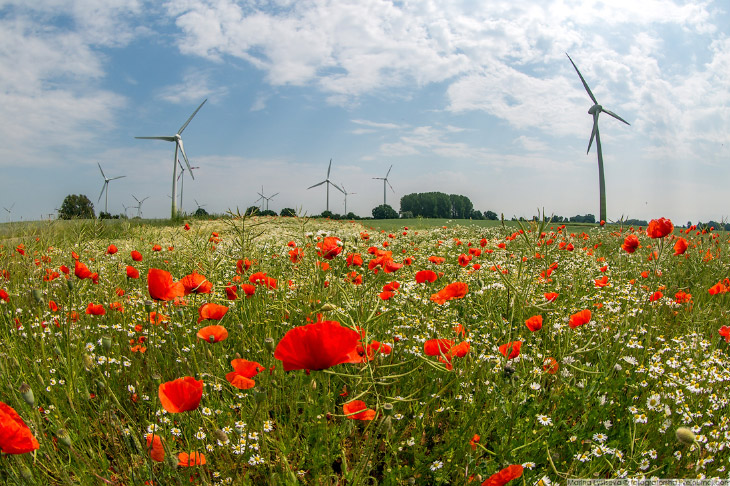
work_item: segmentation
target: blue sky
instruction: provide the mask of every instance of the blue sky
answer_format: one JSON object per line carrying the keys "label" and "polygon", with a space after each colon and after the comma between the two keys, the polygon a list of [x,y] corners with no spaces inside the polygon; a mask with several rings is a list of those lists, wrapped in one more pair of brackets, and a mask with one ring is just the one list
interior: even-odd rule
{"label": "blue sky", "polygon": [[[262,187],[274,211],[289,206],[314,215],[325,210],[325,188],[305,189],[325,178],[329,158],[333,159],[331,179],[348,190],[347,210],[367,216],[383,199],[381,178],[392,164],[387,202],[398,209],[400,198],[407,193],[437,191],[467,195],[478,209],[530,218],[539,209],[565,216],[599,212],[596,148],[585,154],[593,120],[586,112],[592,104],[564,52],[572,56],[599,102],[631,123],[629,127],[604,114],[599,121],[604,155],[609,219],[670,217],[676,223],[728,219],[727,190],[730,173],[730,6],[726,1],[480,1],[172,0],[164,3],[139,0],[0,1],[0,204],[13,212],[0,211],[0,221],[45,218],[70,194],[86,194],[100,211],[105,201],[96,202],[104,182],[96,164],[100,163],[108,177],[127,176],[109,183],[109,212],[136,214],[134,197],[149,197],[141,208],[145,217],[169,217],[174,144],[160,141],[136,140],[135,136],[173,135],[203,100],[209,99],[182,135],[196,179],[185,174],[183,209],[192,213],[200,202],[211,213],[255,205]],[[344,197],[332,188],[329,209],[342,214]]]}

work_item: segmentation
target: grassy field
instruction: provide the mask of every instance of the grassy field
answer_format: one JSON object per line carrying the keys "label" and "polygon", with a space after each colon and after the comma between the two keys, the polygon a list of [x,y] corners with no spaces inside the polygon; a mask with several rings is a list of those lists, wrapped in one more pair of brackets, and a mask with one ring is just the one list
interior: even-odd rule
{"label": "grassy field", "polygon": [[563,484],[569,478],[728,478],[730,419],[728,412],[728,240],[725,234],[650,229],[542,224],[426,220],[349,222],[294,218],[235,218],[201,222],[55,222],[0,226],[0,447],[0,484],[76,485],[289,484]]}

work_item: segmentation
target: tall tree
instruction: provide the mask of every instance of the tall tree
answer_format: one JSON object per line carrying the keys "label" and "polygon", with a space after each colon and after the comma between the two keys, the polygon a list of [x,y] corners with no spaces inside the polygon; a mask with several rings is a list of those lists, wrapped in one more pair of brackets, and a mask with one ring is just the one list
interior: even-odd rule
{"label": "tall tree", "polygon": [[58,215],[59,219],[63,219],[67,220],[72,219],[93,219],[95,216],[93,204],[86,195],[67,195],[59,209]]}

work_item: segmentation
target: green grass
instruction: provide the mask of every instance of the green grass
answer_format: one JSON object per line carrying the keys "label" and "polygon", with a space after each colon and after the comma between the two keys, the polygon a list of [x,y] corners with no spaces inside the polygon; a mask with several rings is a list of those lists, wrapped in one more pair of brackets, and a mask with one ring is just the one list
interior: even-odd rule
{"label": "green grass", "polygon": [[[730,450],[727,384],[730,379],[728,345],[718,332],[727,322],[727,294],[709,295],[708,289],[727,277],[729,249],[726,234],[682,234],[691,243],[686,255],[672,256],[675,235],[658,241],[636,232],[643,246],[631,255],[620,249],[628,228],[583,226],[561,230],[555,225],[502,226],[500,222],[429,220],[366,221],[374,230],[356,223],[297,218],[241,218],[192,223],[190,232],[179,222],[65,222],[1,226],[0,287],[10,295],[0,305],[0,400],[17,410],[41,446],[29,454],[0,455],[0,484],[35,484],[203,484],[465,484],[470,477],[478,484],[512,463],[526,466],[516,484],[533,484],[543,478],[562,484],[569,478],[659,477],[663,478],[726,477]],[[364,332],[364,345],[374,340],[392,345],[392,352],[358,364],[340,364],[324,371],[285,371],[271,350],[290,329],[322,318]],[[184,305],[150,301],[146,279],[149,268],[165,269],[176,281],[196,270],[214,284],[212,294],[187,294]],[[164,412],[158,394],[159,384],[186,376],[202,380],[206,387],[198,409],[178,414]],[[216,344],[197,339],[196,332],[211,321],[198,323],[198,308],[209,301],[230,307],[219,324],[227,328],[228,338]],[[234,358],[258,361],[266,370],[255,376],[256,388],[240,391],[225,379]],[[424,354],[424,342],[438,338],[469,342],[469,353],[448,363]],[[245,284],[256,271],[278,280],[276,290],[258,286],[254,296],[227,301],[225,286]],[[455,281],[470,287],[464,298],[437,305],[430,296]],[[358,398],[377,414],[372,422],[347,419],[342,405]],[[343,252],[329,261],[318,255],[317,245],[327,235],[341,239]],[[152,461],[144,437],[154,428],[165,444],[165,461]],[[390,273],[367,264],[376,257],[374,248],[388,252],[402,267]],[[72,251],[98,276],[98,284],[74,277]],[[207,464],[191,468],[177,467],[178,452],[204,453]],[[499,352],[499,345],[522,340],[519,358],[509,360]],[[678,427],[694,428],[698,442],[687,446],[674,437]],[[442,275],[432,285],[415,283],[415,273],[428,268]],[[593,313],[590,323],[571,329],[570,316],[586,308]],[[524,322],[535,314],[543,317],[542,329],[531,333]],[[364,267],[347,266],[346,256],[354,252],[363,256]],[[304,252],[300,263],[289,261],[290,242]],[[559,371],[551,375],[542,366],[547,357],[557,360]],[[103,304],[105,315],[85,314],[88,304]],[[166,324],[151,324],[150,311],[168,316]],[[383,287],[396,280],[400,286],[384,301]],[[254,262],[243,274],[236,273],[239,258]],[[19,390],[24,382],[35,395],[31,404]],[[140,270],[141,279],[126,278],[128,264]],[[678,291],[692,293],[691,301],[676,302]],[[130,259],[132,249],[144,255],[140,263]],[[548,291],[560,294],[554,303],[544,299]],[[361,285],[352,285],[353,272],[363,277]],[[431,255],[445,258],[441,265],[428,261]],[[105,253],[111,243],[119,248],[115,255]],[[62,265],[71,268],[68,280],[59,269]],[[470,249],[482,251],[465,262]],[[595,285],[605,275],[608,286]]]}

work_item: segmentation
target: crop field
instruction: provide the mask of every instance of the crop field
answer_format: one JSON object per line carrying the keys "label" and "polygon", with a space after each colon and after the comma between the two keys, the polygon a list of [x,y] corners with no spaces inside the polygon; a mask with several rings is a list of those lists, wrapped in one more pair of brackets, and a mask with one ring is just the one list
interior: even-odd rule
{"label": "crop field", "polygon": [[536,485],[564,484],[568,478],[728,478],[730,436],[728,299],[730,242],[727,234],[709,229],[675,228],[663,217],[642,228],[616,225],[567,227],[546,221],[486,225],[455,221],[391,221],[379,231],[356,222],[298,218],[255,218],[235,216],[226,219],[159,224],[50,223],[46,225],[2,227],[0,262],[0,484],[19,485],[434,484]]}

